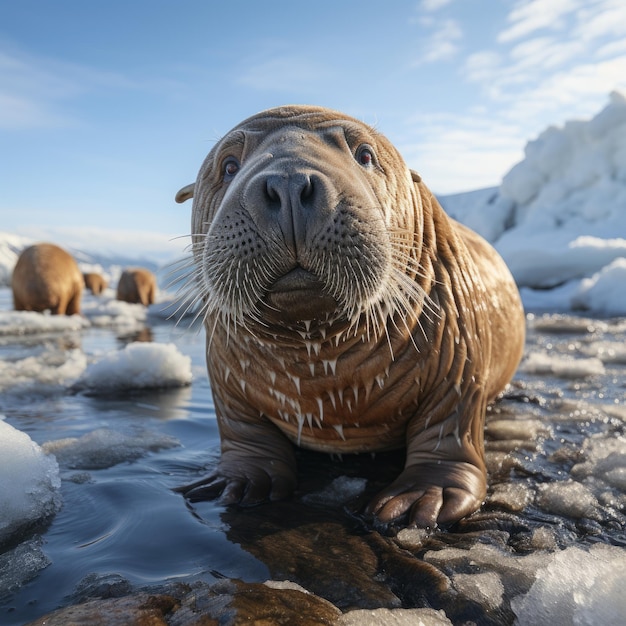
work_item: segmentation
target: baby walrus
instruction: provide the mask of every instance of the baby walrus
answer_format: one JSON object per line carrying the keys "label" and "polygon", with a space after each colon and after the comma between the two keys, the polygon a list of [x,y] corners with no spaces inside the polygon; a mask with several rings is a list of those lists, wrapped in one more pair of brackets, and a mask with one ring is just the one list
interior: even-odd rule
{"label": "baby walrus", "polygon": [[192,500],[220,498],[223,503],[248,505],[289,497],[297,486],[294,444],[313,450],[339,454],[405,449],[406,461],[400,476],[371,500],[365,512],[384,522],[429,527],[451,524],[478,509],[486,495],[483,429],[487,403],[506,387],[521,360],[525,333],[524,314],[516,284],[498,253],[480,236],[447,216],[418,174],[410,170],[391,143],[371,127],[337,111],[311,106],[285,106],[264,111],[241,122],[215,145],[202,165],[195,183],[183,188],[175,197],[179,203],[193,197],[192,224],[193,273],[187,295],[201,301],[207,341],[207,364],[221,437],[221,460],[212,475],[179,490]]}

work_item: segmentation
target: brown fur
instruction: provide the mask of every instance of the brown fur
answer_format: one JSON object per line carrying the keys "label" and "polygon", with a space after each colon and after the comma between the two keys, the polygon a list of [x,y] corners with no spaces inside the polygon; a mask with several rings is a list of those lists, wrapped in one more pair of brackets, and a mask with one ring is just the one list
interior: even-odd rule
{"label": "brown fur", "polygon": [[95,295],[101,295],[108,285],[108,283],[105,278],[101,275],[97,273],[89,272],[91,273],[84,273],[83,275],[85,286]]}
{"label": "brown fur", "polygon": [[410,171],[389,141],[368,126],[337,112],[314,107],[282,107],[253,116],[234,129],[208,154],[194,186],[182,189],[178,200],[194,197],[192,228],[196,271],[191,287],[205,303],[208,366],[222,442],[222,456],[216,472],[182,491],[195,498],[222,496],[223,501],[247,504],[289,496],[296,484],[295,460],[290,442],[315,450],[338,453],[361,452],[407,447],[405,469],[395,482],[373,499],[367,510],[383,521],[400,520],[422,526],[453,522],[477,509],[486,495],[483,430],[487,403],[500,393],[514,374],[523,352],[525,326],[523,310],[515,283],[500,256],[484,239],[448,217],[418,175]]}
{"label": "brown fur", "polygon": [[153,273],[146,269],[142,268],[124,270],[119,280],[117,288],[117,299],[131,303],[139,303],[147,306],[155,302],[157,287],[156,278]]}
{"label": "brown fur", "polygon": [[74,258],[65,250],[51,243],[40,243],[24,249],[18,259],[12,275],[12,289],[15,310],[35,311],[41,312],[49,309],[52,314],[67,315],[79,314],[83,285],[83,277]]}

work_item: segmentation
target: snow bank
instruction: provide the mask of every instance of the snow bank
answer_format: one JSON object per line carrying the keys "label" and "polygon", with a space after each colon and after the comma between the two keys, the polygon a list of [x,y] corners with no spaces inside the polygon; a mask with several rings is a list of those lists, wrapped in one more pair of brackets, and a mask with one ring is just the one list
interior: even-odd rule
{"label": "snow bank", "polygon": [[179,387],[191,384],[192,379],[191,358],[179,352],[174,344],[136,343],[127,344],[123,349],[109,353],[94,363],[90,364],[76,384],[77,388],[97,392],[125,391],[129,390]]}
{"label": "snow bank", "polygon": [[[545,301],[546,307],[559,309],[582,308],[602,315],[626,315],[626,292],[622,287],[626,270],[626,96],[613,91],[608,105],[592,119],[567,122],[562,128],[550,127],[525,147],[525,159],[505,174],[500,189],[441,197],[441,202],[447,212],[478,232],[494,244],[507,263],[520,287],[548,289],[542,292],[522,290],[525,305],[537,308]],[[552,288],[571,282],[571,287],[554,293]]]}
{"label": "snow bank", "polygon": [[59,467],[55,458],[46,454],[27,434],[12,427],[4,421],[0,421],[0,507],[0,545],[27,531],[39,522],[45,521],[61,508]]}
{"label": "snow bank", "polygon": [[145,431],[133,436],[102,428],[77,438],[66,438],[44,443],[42,448],[46,453],[54,454],[59,464],[64,468],[79,469],[104,469],[120,463],[133,461],[146,455],[147,453],[179,446],[180,442],[173,437]]}
{"label": "snow bank", "polygon": [[9,286],[11,282],[12,271],[17,261],[20,251],[32,243],[32,241],[26,238],[6,233],[0,233],[0,286]]}

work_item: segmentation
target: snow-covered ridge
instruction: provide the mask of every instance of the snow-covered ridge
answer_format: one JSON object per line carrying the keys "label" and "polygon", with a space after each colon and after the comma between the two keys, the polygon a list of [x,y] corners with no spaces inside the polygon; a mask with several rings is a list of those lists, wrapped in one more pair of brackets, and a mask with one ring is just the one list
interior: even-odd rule
{"label": "snow-covered ridge", "polygon": [[569,121],[562,128],[550,127],[526,146],[524,160],[512,168],[504,177],[500,187],[441,197],[440,201],[449,214],[471,227],[493,243],[507,263],[520,287],[527,306],[557,309],[585,309],[601,315],[626,315],[626,201],[626,96],[613,91],[608,105],[590,120]]}

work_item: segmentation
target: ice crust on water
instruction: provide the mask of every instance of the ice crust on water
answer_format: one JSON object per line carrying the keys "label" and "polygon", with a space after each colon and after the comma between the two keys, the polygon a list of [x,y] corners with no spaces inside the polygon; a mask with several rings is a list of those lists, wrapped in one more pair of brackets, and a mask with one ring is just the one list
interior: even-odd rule
{"label": "ice crust on water", "polygon": [[42,313],[31,311],[0,311],[0,337],[28,335],[38,333],[55,333],[69,331],[79,331],[89,326],[89,321],[79,315],[67,316],[53,315],[46,313]]}
{"label": "ice crust on water", "polygon": [[52,563],[42,550],[42,539],[38,536],[21,543],[14,548],[0,555],[0,601],[7,599],[20,587],[33,578],[43,569]]}
{"label": "ice crust on water", "polygon": [[26,434],[13,427],[0,419],[0,546],[39,522],[45,520],[53,515],[60,509],[62,502],[59,491],[61,483],[58,464],[55,458],[49,455]]}
{"label": "ice crust on water", "polygon": [[360,478],[344,476],[336,478],[324,489],[318,492],[305,495],[302,501],[313,504],[343,503],[362,493],[366,486],[367,482],[366,478]]}
{"label": "ice crust on water", "polygon": [[129,435],[102,428],[86,434],[78,438],[67,438],[46,442],[41,446],[44,451],[55,456],[59,464],[64,468],[90,470],[107,468],[123,462],[133,461],[151,452],[179,446],[180,442],[175,438],[165,435],[144,431],[135,435]]}
{"label": "ice crust on water", "polygon": [[586,550],[576,547],[570,547],[554,555],[546,566],[537,570],[536,579],[528,593],[512,600],[511,604],[519,626],[534,626],[538,624],[549,624],[553,626],[587,626],[623,624],[626,613],[626,595],[623,591],[623,584],[626,579],[626,551],[622,548],[597,543]]}
{"label": "ice crust on water", "polygon": [[77,383],[77,387],[100,392],[115,390],[147,389],[185,386],[191,384],[192,378],[191,359],[180,352],[174,344],[146,343],[136,342],[127,345],[122,349],[106,354],[97,361],[89,365]]}

